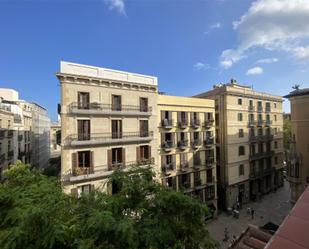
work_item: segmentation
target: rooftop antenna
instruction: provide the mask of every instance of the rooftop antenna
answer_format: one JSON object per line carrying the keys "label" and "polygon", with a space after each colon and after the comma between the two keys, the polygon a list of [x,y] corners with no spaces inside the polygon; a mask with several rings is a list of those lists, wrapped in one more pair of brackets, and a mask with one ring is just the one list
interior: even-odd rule
{"label": "rooftop antenna", "polygon": [[299,90],[300,85],[298,84],[294,84],[296,85],[292,86],[292,90],[293,89],[297,91]]}

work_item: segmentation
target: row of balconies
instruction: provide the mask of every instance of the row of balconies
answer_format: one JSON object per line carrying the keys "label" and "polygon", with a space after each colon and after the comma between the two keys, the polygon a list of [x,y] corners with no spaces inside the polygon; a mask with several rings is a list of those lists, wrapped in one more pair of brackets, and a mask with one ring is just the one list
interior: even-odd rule
{"label": "row of balconies", "polygon": [[[202,178],[198,178],[194,179],[194,180],[191,185],[191,181],[187,181],[179,182],[179,187],[181,191],[187,192],[189,191],[201,189],[201,188],[209,186],[213,186],[215,183],[215,177],[213,176],[206,178],[206,182],[203,183],[201,179]],[[214,199],[214,194],[213,197]]]}
{"label": "row of balconies", "polygon": [[[188,148],[189,146],[189,141],[187,140],[180,140],[182,141],[178,141],[177,144],[172,141],[163,141],[161,145],[165,152],[168,152],[175,148],[179,149],[180,150],[184,150]],[[192,149],[196,149],[202,145],[202,140],[200,139],[196,139],[192,141],[191,140],[190,146]],[[214,144],[214,139],[212,138],[207,139],[203,140],[203,146],[205,146],[207,148],[211,148]]]}
{"label": "row of balconies", "polygon": [[268,175],[270,175],[275,171],[275,167],[268,167],[262,170],[250,170],[250,175],[249,175],[251,180],[252,180],[264,177]]}
{"label": "row of balconies", "polygon": [[207,129],[211,128],[212,125],[213,127],[214,120],[215,119],[211,118],[202,123],[199,119],[194,119],[189,122],[190,121],[186,120],[178,121],[176,124],[173,119],[162,119],[161,122],[161,127],[166,129],[170,129],[174,127],[177,127],[181,129],[185,129],[189,127],[196,129],[200,128],[201,126]]}
{"label": "row of balconies", "polygon": [[177,171],[184,172],[191,170],[189,169],[200,170],[204,168],[209,169],[210,169],[214,167],[216,162],[215,163],[214,157],[207,157],[207,159],[202,163],[201,161],[197,162],[194,162],[193,168],[190,168],[189,165],[188,161],[181,161],[178,168],[176,167],[176,163],[174,162],[163,164],[161,168],[163,174],[168,175],[173,172],[177,172],[176,171],[177,168]]}
{"label": "row of balconies", "polygon": [[[10,138],[12,138],[14,134],[14,131],[13,130],[6,130],[2,129],[4,130],[0,130],[0,139],[4,139],[5,137]],[[7,131],[7,136],[5,136],[6,132]]]}
{"label": "row of balconies", "polygon": [[[263,112],[263,107],[261,106],[257,106],[257,108],[254,107],[256,106],[249,105],[248,107],[248,111],[251,112],[255,112],[255,110],[258,112]],[[271,110],[270,106],[266,106],[265,108],[265,112],[271,112]]]}
{"label": "row of balconies", "polygon": [[136,132],[122,132],[100,133],[86,133],[74,134],[67,137],[65,143],[66,145],[75,146],[96,145],[117,144],[122,143],[141,142],[145,142],[151,140],[153,137],[153,132],[151,131],[140,131]]}
{"label": "row of balconies", "polygon": [[68,112],[72,114],[81,114],[102,115],[111,115],[144,116],[148,116],[152,115],[152,107],[148,106],[126,105],[120,105],[104,104],[96,102],[88,103],[82,103],[74,102],[69,105]]}
{"label": "row of balconies", "polygon": [[272,120],[249,120],[248,122],[248,126],[265,126],[263,125],[267,126],[270,126],[272,124]]}
{"label": "row of balconies", "polygon": [[274,151],[265,151],[267,152],[262,152],[254,153],[250,154],[250,159],[251,161],[255,160],[264,159],[262,158],[272,157],[274,155]]}
{"label": "row of balconies", "polygon": [[262,135],[253,135],[253,134],[249,136],[249,141],[252,142],[260,142],[273,140],[274,136],[272,134]]}

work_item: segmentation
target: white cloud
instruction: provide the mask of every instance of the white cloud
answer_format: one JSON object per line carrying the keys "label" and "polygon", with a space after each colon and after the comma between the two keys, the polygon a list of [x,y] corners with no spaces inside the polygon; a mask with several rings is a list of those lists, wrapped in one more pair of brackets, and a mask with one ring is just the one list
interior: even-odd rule
{"label": "white cloud", "polygon": [[[309,0],[256,0],[251,5],[248,11],[237,21],[233,22],[233,29],[237,32],[239,43],[237,47],[233,49],[228,49],[231,51],[235,51],[239,59],[239,55],[243,56],[249,49],[262,48],[269,50],[274,50],[285,51],[293,55],[295,59],[307,59],[308,56],[303,56],[299,54],[309,49],[304,43],[306,43],[305,38],[309,37]],[[231,60],[232,64],[239,61],[232,56],[228,57],[224,56],[224,50],[221,56],[221,61]]]}
{"label": "white cloud", "polygon": [[126,15],[125,6],[124,0],[104,0],[104,3],[108,5],[110,10],[115,10],[119,13],[123,15]]}
{"label": "white cloud", "polygon": [[270,64],[278,62],[278,58],[266,58],[262,59],[259,60],[255,62],[258,64]]}
{"label": "white cloud", "polygon": [[263,73],[263,68],[259,67],[255,67],[248,69],[248,70],[246,74],[249,75],[259,75]]}
{"label": "white cloud", "polygon": [[223,27],[223,24],[219,22],[217,22],[209,26],[207,31],[204,32],[204,34],[209,34],[212,30],[217,29],[221,29],[219,28]]}
{"label": "white cloud", "polygon": [[193,67],[197,70],[202,70],[210,68],[209,67],[209,65],[201,62],[198,62],[194,64]]}
{"label": "white cloud", "polygon": [[294,49],[293,53],[296,58],[302,61],[307,60],[309,59],[309,46],[304,47],[302,46],[298,47],[294,48]]}

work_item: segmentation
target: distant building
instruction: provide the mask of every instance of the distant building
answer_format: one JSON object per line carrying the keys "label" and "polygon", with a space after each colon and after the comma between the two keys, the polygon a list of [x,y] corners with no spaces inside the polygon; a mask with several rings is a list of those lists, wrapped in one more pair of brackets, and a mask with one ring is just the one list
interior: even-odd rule
{"label": "distant building", "polygon": [[215,100],[215,106],[216,112],[215,117],[217,145],[216,153],[217,163],[218,193],[218,204],[222,209],[234,207],[237,203],[245,203],[251,200],[258,199],[261,195],[269,192],[283,185],[283,134],[282,99],[281,97],[255,91],[250,87],[240,85],[234,80],[227,84],[223,84],[215,85],[213,90],[194,96],[200,98],[210,98]]}
{"label": "distant building", "polygon": [[56,122],[51,124],[50,133],[50,157],[52,158],[59,157],[61,154],[61,145],[60,147],[61,139],[61,124],[58,122]]}
{"label": "distant building", "polygon": [[290,99],[291,109],[292,135],[292,139],[290,147],[290,151],[288,155],[287,167],[287,171],[288,179],[290,183],[291,191],[291,201],[295,203],[309,183],[309,88],[305,89],[297,89],[291,92],[284,97]]}
{"label": "distant building", "polygon": [[209,99],[200,99],[196,98],[159,95],[158,100],[158,145],[159,157],[157,161],[157,170],[163,184],[177,191],[181,191],[187,195],[198,199],[202,202],[207,204],[211,211],[211,218],[217,215],[217,210],[216,169],[215,146],[214,101]]}
{"label": "distant building", "polygon": [[[49,138],[50,122],[45,109],[35,104],[19,99],[19,95],[18,92],[12,89],[0,88],[0,94],[2,109],[4,108],[13,115],[13,119],[9,127],[6,128],[12,136],[10,140],[13,155],[10,156],[10,164],[14,164],[16,160],[20,160],[25,163],[29,163],[40,168],[45,167],[49,159],[49,151],[44,153],[44,148],[47,146],[49,150]],[[40,136],[40,143],[37,139],[42,129],[43,125],[45,133],[49,135],[47,140],[46,137]],[[36,156],[42,152],[42,156],[38,157],[38,156]],[[3,115],[0,115],[0,120],[2,119]]]}

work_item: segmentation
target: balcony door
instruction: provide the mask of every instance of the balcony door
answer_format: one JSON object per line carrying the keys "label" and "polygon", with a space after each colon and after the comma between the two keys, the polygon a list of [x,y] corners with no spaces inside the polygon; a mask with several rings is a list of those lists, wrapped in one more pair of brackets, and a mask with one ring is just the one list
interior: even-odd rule
{"label": "balcony door", "polygon": [[78,120],[78,140],[90,140],[90,120]]}
{"label": "balcony door", "polygon": [[137,162],[142,162],[150,160],[151,156],[151,147],[147,145],[143,145],[145,146],[141,146],[137,147]]}
{"label": "balcony door", "polygon": [[141,120],[139,121],[140,125],[140,137],[147,137],[149,136],[148,132],[149,134],[148,129],[149,129],[148,124],[148,120]]}
{"label": "balcony door", "polygon": [[123,154],[123,148],[116,148],[112,149],[112,165],[119,166],[123,163],[124,152]]}
{"label": "balcony door", "polygon": [[143,112],[148,112],[148,99],[146,98],[140,98],[140,111]]}
{"label": "balcony door", "polygon": [[112,120],[112,138],[122,138],[122,120]]}
{"label": "balcony door", "polygon": [[115,111],[121,111],[122,102],[121,100],[121,96],[119,95],[112,95],[112,110]]}
{"label": "balcony door", "polygon": [[90,97],[88,92],[78,92],[78,109],[89,109],[89,107]]}

